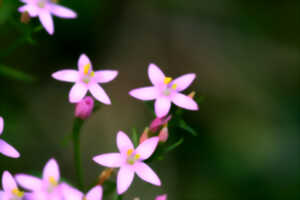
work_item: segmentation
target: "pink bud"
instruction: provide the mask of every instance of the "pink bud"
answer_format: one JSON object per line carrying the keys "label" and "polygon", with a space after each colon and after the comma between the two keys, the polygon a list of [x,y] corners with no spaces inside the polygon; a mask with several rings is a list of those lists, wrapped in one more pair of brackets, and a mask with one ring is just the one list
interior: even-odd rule
{"label": "pink bud", "polygon": [[158,196],[154,199],[157,200],[167,200],[167,195],[165,194],[163,195]]}
{"label": "pink bud", "polygon": [[167,141],[168,137],[168,127],[166,126],[164,126],[159,133],[158,138],[159,136],[159,141],[163,143],[165,143]]}
{"label": "pink bud", "polygon": [[140,138],[140,145],[142,143],[149,138],[148,132],[149,134],[149,129],[150,128],[146,127]]}
{"label": "pink bud", "polygon": [[89,96],[86,97],[81,100],[81,101],[76,104],[75,111],[75,116],[83,120],[88,119],[91,114],[93,110],[94,106],[94,99]]}
{"label": "pink bud", "polygon": [[171,115],[161,118],[156,118],[151,122],[150,127],[150,131],[153,133],[157,132],[160,127],[168,123],[168,122],[171,118]]}

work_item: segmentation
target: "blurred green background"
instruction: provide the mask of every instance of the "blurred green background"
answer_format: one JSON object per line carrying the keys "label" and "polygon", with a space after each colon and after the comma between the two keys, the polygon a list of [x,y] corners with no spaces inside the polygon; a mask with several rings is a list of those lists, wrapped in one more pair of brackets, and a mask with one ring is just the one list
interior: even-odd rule
{"label": "blurred green background", "polygon": [[[72,128],[74,106],[68,103],[68,94],[71,84],[56,81],[49,76],[58,69],[75,68],[80,54],[85,52],[91,59],[95,69],[109,68],[119,70],[119,75],[116,80],[103,86],[111,98],[113,106],[104,106],[85,124],[82,134],[82,151],[86,185],[92,184],[103,169],[92,161],[92,156],[106,152],[116,151],[115,136],[119,129],[131,134],[132,127],[136,127],[140,133],[154,117],[144,103],[129,96],[128,91],[137,87],[150,84],[146,73],[148,64],[153,61],[172,77],[191,72],[197,73],[197,79],[187,92],[194,90],[205,99],[198,112],[185,112],[185,118],[199,132],[197,138],[185,133],[185,143],[164,160],[151,165],[164,183],[161,189],[136,179],[125,196],[127,200],[137,196],[144,200],[152,200],[157,194],[168,193],[170,200],[232,200],[249,199],[292,200],[300,199],[300,22],[300,1],[218,0],[203,1],[195,0],[85,0],[61,0],[60,3],[75,10],[79,14],[76,20],[55,19],[55,35],[50,37],[44,30],[30,34],[39,24],[38,19],[32,19],[29,25],[24,25],[19,22],[20,16],[16,9],[21,3],[14,0],[2,0],[0,11],[0,82],[1,86],[0,113],[6,120],[4,138],[21,152],[21,158],[16,160],[0,156],[0,172],[7,169],[14,173],[40,171],[49,157],[55,157],[59,162],[63,176],[70,181],[76,181],[71,143],[65,142]],[[7,68],[25,72],[29,77],[19,74],[19,81],[6,76]]]}

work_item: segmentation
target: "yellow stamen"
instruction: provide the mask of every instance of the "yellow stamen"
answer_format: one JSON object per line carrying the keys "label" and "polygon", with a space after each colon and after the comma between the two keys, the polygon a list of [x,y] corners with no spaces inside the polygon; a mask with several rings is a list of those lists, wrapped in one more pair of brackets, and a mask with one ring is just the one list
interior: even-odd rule
{"label": "yellow stamen", "polygon": [[134,151],[133,149],[129,149],[127,152],[127,155],[130,156],[131,156]]}
{"label": "yellow stamen", "polygon": [[140,157],[139,153],[138,155],[137,153],[134,157],[135,160],[138,160]]}
{"label": "yellow stamen", "polygon": [[91,71],[90,76],[93,77],[95,76],[95,72],[93,71]]}
{"label": "yellow stamen", "polygon": [[84,196],[82,200],[86,200],[88,199]]}
{"label": "yellow stamen", "polygon": [[173,84],[171,88],[174,90],[177,88],[177,84]]}
{"label": "yellow stamen", "polygon": [[49,179],[50,184],[54,186],[56,186],[58,184],[54,177],[52,176],[50,176]]}
{"label": "yellow stamen", "polygon": [[23,197],[24,193],[24,192],[21,191],[17,188],[16,188],[12,190],[12,194],[20,198]]}
{"label": "yellow stamen", "polygon": [[84,74],[87,75],[88,75],[91,65],[90,64],[86,64],[84,67]]}
{"label": "yellow stamen", "polygon": [[165,77],[164,82],[165,84],[169,84],[172,80],[172,78],[170,77]]}

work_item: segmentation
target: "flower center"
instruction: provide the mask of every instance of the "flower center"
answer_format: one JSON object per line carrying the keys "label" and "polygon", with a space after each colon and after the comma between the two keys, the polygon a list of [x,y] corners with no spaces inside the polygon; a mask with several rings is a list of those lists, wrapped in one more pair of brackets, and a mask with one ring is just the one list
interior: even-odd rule
{"label": "flower center", "polygon": [[48,181],[50,182],[48,183],[52,184],[50,185],[54,187],[57,186],[58,183],[53,176],[50,176]]}
{"label": "flower center", "polygon": [[129,149],[127,152],[127,163],[131,165],[133,165],[139,158],[140,160],[140,156],[139,154],[135,154],[133,149]]}
{"label": "flower center", "polygon": [[11,191],[14,196],[18,198],[22,198],[24,196],[24,192],[21,191],[17,188],[16,188]]}
{"label": "flower center", "polygon": [[91,69],[91,65],[90,64],[86,64],[83,69],[83,72],[84,76],[82,80],[84,83],[88,83],[92,80],[90,79],[95,76],[95,72],[91,70],[89,69]]}
{"label": "flower center", "polygon": [[165,96],[169,96],[171,94],[172,90],[176,90],[177,86],[177,84],[171,84],[171,83],[173,79],[170,77],[165,77],[164,82],[165,86],[166,85],[168,86],[164,89],[163,93]]}
{"label": "flower center", "polygon": [[38,0],[37,6],[40,8],[44,8],[46,4],[46,0],[40,0],[39,2]]}
{"label": "flower center", "polygon": [[87,200],[86,196],[84,196],[82,200]]}

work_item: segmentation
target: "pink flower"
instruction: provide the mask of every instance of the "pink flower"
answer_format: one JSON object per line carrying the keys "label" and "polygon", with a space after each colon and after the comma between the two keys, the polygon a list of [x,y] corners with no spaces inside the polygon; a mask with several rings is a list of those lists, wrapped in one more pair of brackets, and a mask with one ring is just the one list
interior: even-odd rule
{"label": "pink flower", "polygon": [[119,131],[117,135],[117,146],[120,152],[121,153],[114,153],[102,154],[94,157],[93,160],[97,163],[104,166],[112,168],[120,168],[117,175],[117,190],[118,194],[122,194],[127,191],[132,182],[134,178],[135,172],[139,177],[145,181],[157,186],[161,186],[161,181],[152,169],[147,165],[143,161],[147,159],[152,155],[156,148],[159,140],[157,136],[146,140],[142,143],[135,149],[133,144],[127,135],[123,132]]}
{"label": "pink flower", "polygon": [[32,17],[39,17],[39,19],[41,23],[48,33],[52,35],[54,32],[54,26],[53,22],[52,15],[63,18],[76,18],[77,14],[73,11],[70,9],[56,4],[50,0],[20,0],[27,5],[20,6],[18,10],[18,11],[24,13],[24,12],[28,12],[31,18]]}
{"label": "pink flower", "polygon": [[32,192],[30,196],[30,200],[63,200],[63,199],[59,182],[60,180],[60,176],[59,167],[55,159],[51,158],[46,164],[43,170],[42,177],[42,179],[29,175],[24,174],[20,174],[16,175],[16,179],[19,185],[28,190]]}
{"label": "pink flower", "polygon": [[24,192],[23,192],[19,190],[15,181],[13,177],[8,171],[4,171],[2,177],[2,183],[3,191],[0,191],[0,199],[3,200],[22,200],[24,196]]}
{"label": "pink flower", "polygon": [[[9,157],[16,158],[20,157],[20,155],[18,151],[13,147],[4,141],[5,140],[0,139],[0,153]],[[4,121],[2,117],[0,117],[0,136],[3,132],[4,126]]]}
{"label": "pink flower", "polygon": [[138,99],[146,101],[155,99],[155,112],[157,117],[163,117],[167,115],[171,107],[171,102],[180,107],[185,109],[192,110],[198,110],[198,106],[196,102],[191,98],[181,93],[184,90],[192,83],[196,76],[192,73],[183,75],[173,80],[172,78],[166,77],[162,71],[154,64],[150,64],[148,70],[148,75],[153,86],[148,87],[144,87],[132,90],[128,93],[132,96]]}
{"label": "pink flower", "polygon": [[158,196],[154,199],[157,200],[167,200],[167,195],[165,194],[163,195]]}
{"label": "pink flower", "polygon": [[153,133],[157,132],[160,127],[168,123],[169,121],[170,119],[171,121],[171,115],[168,116],[160,118],[158,117],[153,120],[150,125],[150,131]]}
{"label": "pink flower", "polygon": [[62,189],[63,197],[64,195],[64,200],[102,200],[103,190],[101,186],[98,186],[100,185],[94,187],[85,195],[80,191],[72,187],[67,184],[63,183],[61,189]]}
{"label": "pink flower", "polygon": [[75,116],[83,120],[89,118],[93,110],[94,106],[94,99],[89,96],[86,97],[81,100],[81,101],[76,104],[75,111]]}
{"label": "pink flower", "polygon": [[72,88],[69,94],[69,101],[72,103],[76,103],[83,99],[88,91],[99,101],[105,104],[112,104],[108,96],[102,87],[97,83],[106,83],[112,81],[119,73],[115,70],[105,70],[93,71],[93,68],[91,62],[88,57],[84,54],[82,54],[79,59],[78,64],[78,71],[70,69],[62,70],[56,72],[52,74],[53,78],[61,81],[70,82],[75,82],[75,84]]}
{"label": "pink flower", "polygon": [[159,133],[158,138],[159,136],[159,142],[165,143],[167,140],[169,135],[168,131],[168,127],[166,126],[164,126]]}

